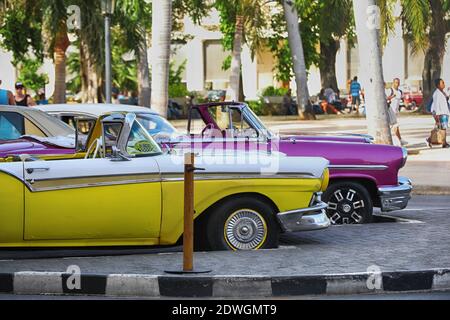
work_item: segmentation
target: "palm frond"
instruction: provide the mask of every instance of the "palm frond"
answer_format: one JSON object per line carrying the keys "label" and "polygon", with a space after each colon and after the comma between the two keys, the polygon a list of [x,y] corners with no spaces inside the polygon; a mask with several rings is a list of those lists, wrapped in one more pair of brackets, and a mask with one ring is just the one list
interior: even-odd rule
{"label": "palm frond", "polygon": [[414,52],[425,49],[428,44],[428,36],[429,24],[431,20],[431,9],[430,4],[428,0],[401,0],[402,8],[402,14],[401,14],[404,30],[406,30],[406,34],[407,38],[412,45],[413,51]]}

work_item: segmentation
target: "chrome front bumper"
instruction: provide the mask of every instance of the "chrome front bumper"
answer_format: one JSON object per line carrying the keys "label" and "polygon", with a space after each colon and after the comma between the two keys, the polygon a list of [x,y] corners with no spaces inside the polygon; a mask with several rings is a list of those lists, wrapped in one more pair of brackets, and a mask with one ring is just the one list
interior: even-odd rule
{"label": "chrome front bumper", "polygon": [[399,177],[399,182],[397,186],[391,186],[378,188],[378,192],[380,197],[381,209],[382,212],[387,212],[404,209],[407,205],[411,197],[411,193],[413,188],[411,180],[407,178],[403,177]]}
{"label": "chrome front bumper", "polygon": [[321,194],[316,194],[314,197],[310,207],[301,209],[278,213],[277,217],[284,232],[307,231],[318,230],[322,229],[327,228],[332,224],[326,214],[326,209],[328,205],[321,201]]}

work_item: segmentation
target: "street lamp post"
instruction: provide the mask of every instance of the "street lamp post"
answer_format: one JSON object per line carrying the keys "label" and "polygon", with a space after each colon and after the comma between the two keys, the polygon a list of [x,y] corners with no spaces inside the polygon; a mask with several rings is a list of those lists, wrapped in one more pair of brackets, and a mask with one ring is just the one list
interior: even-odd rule
{"label": "street lamp post", "polygon": [[112,101],[111,92],[112,94],[112,77],[111,54],[111,34],[110,30],[111,24],[111,17],[114,11],[115,5],[115,0],[102,0],[101,3],[102,9],[102,13],[105,19],[105,93],[106,103],[111,103]]}

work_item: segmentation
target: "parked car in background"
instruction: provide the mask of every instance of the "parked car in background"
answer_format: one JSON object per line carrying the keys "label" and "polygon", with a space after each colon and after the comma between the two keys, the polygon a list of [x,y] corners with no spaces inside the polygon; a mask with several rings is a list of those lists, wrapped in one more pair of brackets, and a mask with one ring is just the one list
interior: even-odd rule
{"label": "parked car in background", "polygon": [[[96,120],[102,115],[109,113],[122,112],[132,112],[136,114],[141,123],[147,130],[150,135],[158,141],[158,136],[169,136],[173,134],[177,134],[177,130],[164,118],[154,111],[149,108],[128,105],[108,104],[56,104],[52,105],[38,106],[35,107],[57,118],[75,128],[75,118],[82,118],[81,122],[88,122],[88,120]],[[86,131],[81,133],[87,134],[90,130],[93,122],[89,121],[89,125],[86,125]]]}
{"label": "parked car in background", "polygon": [[226,90],[211,90],[209,91],[208,91],[205,97],[205,100],[209,102],[220,102],[225,101],[226,95]]}
{"label": "parked car in background", "polygon": [[423,94],[420,88],[412,86],[404,85],[401,89],[403,92],[403,104],[401,104],[400,109],[404,108],[409,111],[414,111],[418,109],[423,103]]}
{"label": "parked car in background", "polygon": [[[114,113],[109,115],[100,116],[92,130],[90,138],[101,148],[93,148],[81,159],[40,160],[30,157],[0,164],[0,185],[9,185],[0,194],[0,247],[85,246],[138,245],[172,245],[178,242],[183,233],[183,201],[173,201],[183,190],[184,154],[163,153],[159,145],[153,140],[134,113]],[[277,247],[280,232],[316,230],[329,227],[330,222],[325,213],[326,204],[321,201],[320,195],[327,187],[329,178],[328,161],[320,157],[288,157],[278,154],[257,154],[258,161],[240,162],[242,154],[223,154],[225,162],[217,162],[217,154],[213,156],[197,156],[196,164],[206,170],[196,173],[195,188],[195,223],[197,244],[202,248],[217,250],[246,250]],[[278,168],[273,172],[265,172],[263,167],[275,160]],[[85,149],[90,141],[83,140],[76,143]]]}
{"label": "parked car in background", "polygon": [[0,140],[12,140],[17,139],[25,135],[44,137],[67,136],[71,135],[74,136],[75,130],[66,124],[60,121],[55,121],[55,119],[47,114],[33,107],[33,108],[13,106],[0,106]]}
{"label": "parked car in background", "polygon": [[75,130],[63,122],[41,111],[34,108],[30,108],[11,106],[0,106],[0,161],[9,161],[12,157],[23,154],[34,155],[55,155],[62,154],[66,155],[74,152],[75,144]]}
{"label": "parked car in background", "polygon": [[343,224],[366,223],[372,221],[373,208],[378,207],[384,212],[404,209],[408,203],[412,189],[411,180],[398,176],[399,171],[405,164],[407,160],[407,153],[406,149],[388,145],[381,145],[373,144],[371,137],[366,135],[316,136],[307,135],[287,136],[280,136],[275,134],[268,129],[245,103],[236,103],[226,102],[196,105],[192,109],[190,114],[199,114],[201,119],[193,121],[191,116],[188,125],[188,141],[180,142],[172,141],[173,147],[182,148],[189,145],[192,141],[201,141],[204,148],[209,148],[213,145],[217,148],[229,147],[234,148],[233,141],[245,141],[241,146],[248,148],[267,148],[284,153],[290,156],[317,156],[327,158],[330,162],[330,186],[322,197],[328,204],[327,212],[333,224]]}

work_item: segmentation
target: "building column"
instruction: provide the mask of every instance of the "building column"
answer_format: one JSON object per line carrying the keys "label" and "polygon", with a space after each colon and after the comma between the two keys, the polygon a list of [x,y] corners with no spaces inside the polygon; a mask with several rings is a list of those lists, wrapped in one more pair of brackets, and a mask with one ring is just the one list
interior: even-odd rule
{"label": "building column", "polygon": [[187,89],[190,91],[200,91],[204,90],[204,54],[203,41],[197,38],[188,42],[186,50],[187,55],[186,70],[186,75]]}
{"label": "building column", "polygon": [[242,61],[242,68],[243,88],[244,94],[247,100],[254,100],[258,99],[257,90],[258,77],[257,68],[257,60],[256,62],[257,56],[252,62],[250,50],[247,45],[244,45],[241,57]]}

